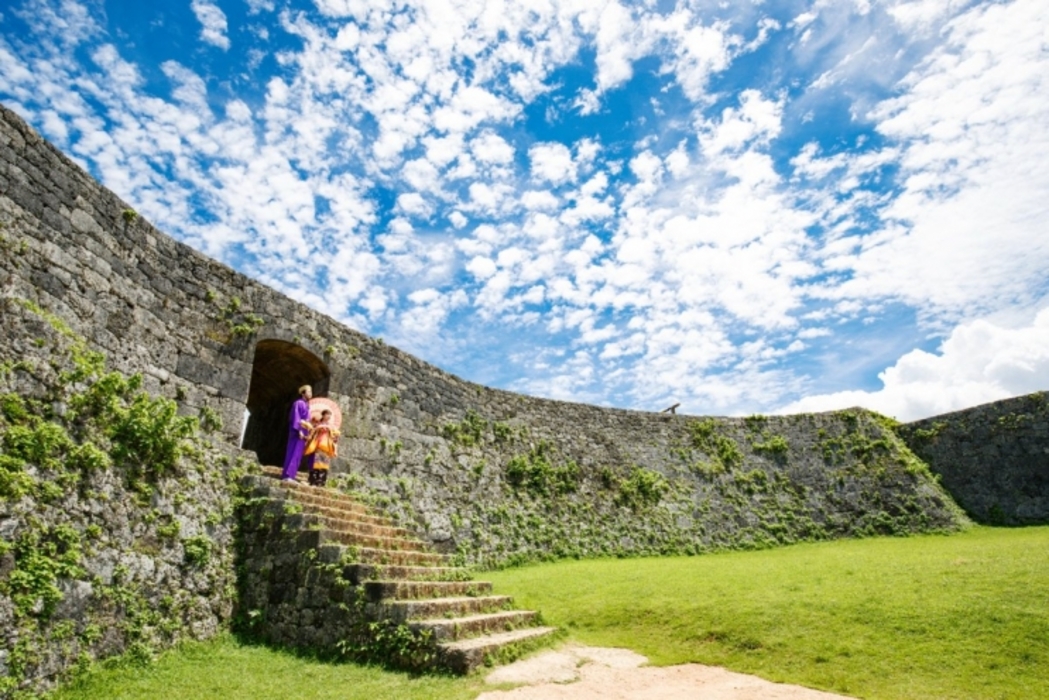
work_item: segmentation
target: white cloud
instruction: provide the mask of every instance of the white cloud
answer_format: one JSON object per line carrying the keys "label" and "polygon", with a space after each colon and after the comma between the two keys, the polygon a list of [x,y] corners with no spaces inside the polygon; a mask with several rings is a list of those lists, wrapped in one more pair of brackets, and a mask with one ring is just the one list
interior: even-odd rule
{"label": "white cloud", "polygon": [[917,0],[909,2],[897,2],[889,7],[887,11],[904,31],[911,31],[922,28],[927,28],[936,21],[948,15],[951,11],[963,5],[955,0]]}
{"label": "white cloud", "polygon": [[397,208],[406,213],[419,216],[427,216],[431,212],[431,208],[427,201],[417,192],[412,192],[399,195],[397,199]]}
{"label": "white cloud", "polygon": [[[206,0],[192,0],[191,9],[202,26],[201,39],[206,42],[224,50],[228,50],[230,46],[230,41],[227,35],[227,19],[225,13],[215,4]],[[253,11],[256,6],[252,5]]]}
{"label": "white cloud", "polygon": [[521,197],[522,204],[526,209],[533,210],[544,210],[548,211],[558,208],[560,204],[560,200],[551,192],[544,190],[527,190]]}
{"label": "white cloud", "polygon": [[629,80],[633,73],[632,62],[647,52],[649,43],[638,30],[637,20],[628,9],[615,0],[605,4],[600,14],[595,40],[597,47],[596,63],[597,67],[596,81],[599,92],[604,92]]}
{"label": "white cloud", "polygon": [[512,162],[514,155],[514,148],[504,139],[496,134],[489,131],[482,134],[471,142],[471,149],[476,159],[484,163],[503,164]]}
{"label": "white cloud", "polygon": [[489,258],[478,256],[472,259],[467,263],[466,268],[471,274],[480,279],[487,279],[494,275],[497,269],[496,263]]}
{"label": "white cloud", "polygon": [[264,11],[272,12],[275,8],[274,0],[246,0],[249,7],[249,14],[257,14]]}
{"label": "white cloud", "polygon": [[534,144],[529,150],[532,177],[537,180],[550,182],[555,185],[576,180],[577,175],[575,162],[567,146],[558,142]]}
{"label": "white cloud", "polygon": [[438,336],[450,314],[467,303],[467,295],[460,289],[445,294],[434,288],[423,288],[412,293],[407,297],[411,305],[401,314],[397,331],[398,338],[403,338],[403,342],[409,346],[421,348]]}
{"label": "white cloud", "polygon": [[462,229],[468,222],[467,217],[457,210],[451,212],[448,216],[449,220],[456,229]]}
{"label": "white cloud", "polygon": [[835,258],[835,266],[852,271],[852,278],[830,292],[831,296],[859,298],[892,297],[923,309],[926,314],[946,314],[960,319],[994,312],[1009,304],[1032,304],[1048,291],[1044,272],[1049,266],[1049,240],[1038,223],[1049,191],[1049,64],[1043,29],[1049,22],[1049,7],[1035,0],[1020,0],[1014,3],[976,8],[950,23],[946,42],[907,77],[903,94],[878,106],[872,114],[879,120],[878,130],[898,145],[903,189],[881,213],[886,227],[856,242],[862,245]]}
{"label": "white cloud", "polygon": [[726,108],[715,126],[705,125],[700,138],[702,149],[709,156],[715,156],[730,151],[735,151],[754,141],[764,144],[779,133],[781,126],[782,103],[764,99],[757,90],[744,90],[739,95],[740,108]]}
{"label": "white cloud", "polygon": [[495,214],[499,212],[510,193],[510,188],[504,185],[496,184],[488,184],[480,182],[474,182],[468,187],[471,201],[471,208],[490,214]]}
{"label": "white cloud", "polygon": [[785,413],[834,410],[859,405],[907,422],[1013,396],[1049,389],[1049,307],[1040,311],[1029,325],[1016,328],[1007,328],[985,320],[979,320],[957,326],[934,354],[915,349],[904,355],[878,375],[883,387],[876,391],[844,391],[807,397],[783,406],[778,412]]}
{"label": "white cloud", "polygon": [[[653,3],[456,0],[452,2],[325,0],[271,17],[273,0],[248,0],[247,9],[282,51],[251,68],[254,87],[232,96],[220,66],[199,62],[196,54],[158,66],[131,64],[76,1],[27,0],[36,43],[0,36],[0,92],[160,227],[261,280],[363,328],[411,343],[425,336],[426,357],[455,357],[453,325],[466,317],[479,338],[519,340],[512,329],[528,327],[531,352],[502,376],[531,374],[528,390],[647,407],[684,399],[690,410],[763,410],[797,396],[808,380],[789,369],[822,343],[847,338],[849,321],[879,324],[886,306],[902,301],[931,332],[1007,308],[1044,306],[1049,242],[1042,234],[1049,167],[1044,3],[1027,0],[973,6],[938,0],[888,4],[818,2],[780,31],[768,4]],[[780,33],[774,54],[791,84],[734,70],[709,94],[711,78]],[[568,122],[596,110],[615,91],[656,81],[666,91],[637,95],[638,114]],[[206,40],[228,49],[226,18],[212,0],[193,0]],[[846,108],[794,154],[804,111],[822,117],[831,97]],[[839,119],[852,119],[845,131],[866,131],[873,145],[830,139]],[[577,74],[584,46],[597,65],[592,75],[570,86],[558,71]],[[824,92],[794,89],[812,81],[815,72],[827,74]],[[549,111],[547,126],[533,130],[533,118]],[[160,69],[169,82],[145,81]],[[649,68],[631,83],[641,58]],[[917,355],[898,366],[920,366]]]}
{"label": "white cloud", "polygon": [[726,68],[735,52],[734,47],[741,43],[739,38],[730,34],[729,27],[724,24],[706,26],[701,23],[693,23],[692,18],[686,11],[679,10],[659,23],[660,28],[671,41],[674,55],[669,64],[682,89],[689,98],[698,102],[704,98],[707,83],[711,75]]}
{"label": "white cloud", "polygon": [[423,137],[422,142],[426,150],[428,160],[437,168],[444,167],[459,158],[463,152],[463,139],[461,134],[453,134],[442,138],[431,136]]}

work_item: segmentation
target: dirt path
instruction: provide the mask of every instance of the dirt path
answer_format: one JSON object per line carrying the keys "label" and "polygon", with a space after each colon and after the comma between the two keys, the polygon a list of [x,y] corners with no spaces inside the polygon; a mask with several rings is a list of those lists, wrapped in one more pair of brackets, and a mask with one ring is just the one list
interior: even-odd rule
{"label": "dirt path", "polygon": [[629,650],[566,645],[557,650],[549,651],[494,670],[485,679],[492,684],[523,684],[511,690],[484,692],[476,700],[794,700],[853,700],[844,696],[813,690],[798,686],[774,683],[752,676],[731,672],[721,668],[694,664],[666,667],[645,667],[646,658]]}

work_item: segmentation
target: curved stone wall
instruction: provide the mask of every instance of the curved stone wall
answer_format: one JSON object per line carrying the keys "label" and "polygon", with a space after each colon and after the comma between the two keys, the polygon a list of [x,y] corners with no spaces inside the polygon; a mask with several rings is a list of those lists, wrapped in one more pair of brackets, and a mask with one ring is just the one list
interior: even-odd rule
{"label": "curved stone wall", "polygon": [[901,436],[941,479],[944,486],[973,519],[981,523],[1016,525],[1049,523],[1049,392],[1040,392],[984,405],[903,425],[899,430]]}
{"label": "curved stone wall", "polygon": [[[89,358],[77,339],[55,318],[18,299],[0,297],[0,329],[3,351],[0,361],[0,697],[34,697],[16,691],[43,691],[95,659],[128,653],[141,659],[186,637],[205,639],[229,625],[235,592],[233,493],[228,483],[251,464],[238,451],[207,439],[197,442],[177,463],[159,470],[153,465],[112,460],[111,420],[94,421],[92,404],[81,403],[101,375],[86,376],[80,363]],[[92,393],[120,403],[122,392]]]}
{"label": "curved stone wall", "polygon": [[[222,425],[214,440],[235,458],[246,406],[252,405],[247,438],[266,462],[280,455],[281,417],[303,378],[342,405],[344,434],[333,481],[395,515],[442,551],[458,553],[461,562],[491,566],[556,557],[700,552],[726,548],[762,547],[802,540],[953,529],[965,524],[965,517],[881,417],[858,410],[819,415],[709,419],[618,410],[520,396],[465,381],[333,321],[163,235],[31,130],[13,113],[0,106],[0,297],[39,307],[107,355],[110,367],[127,374],[142,373],[148,394],[174,400],[183,414],[217,415]],[[213,504],[194,492],[199,507],[185,524],[213,538],[214,562],[230,561],[226,535],[206,528],[227,523],[228,479],[212,478],[206,484],[217,492]],[[0,362],[26,358],[46,363],[47,340],[39,344],[24,324],[0,337]],[[11,543],[21,535],[15,510],[36,507],[21,500],[0,513],[0,537]],[[69,527],[84,532],[94,523],[79,511],[103,506],[89,498],[83,509],[71,501]],[[172,565],[164,569],[171,586],[192,585],[192,571]],[[177,513],[188,497],[172,485],[170,505],[160,501],[152,507]],[[221,595],[209,618],[216,627],[229,619]],[[12,381],[24,387],[31,376],[12,365]],[[113,539],[115,551],[134,551],[134,542]],[[152,591],[144,574],[135,590]],[[146,552],[155,565],[168,554]]]}
{"label": "curved stone wall", "polygon": [[[905,461],[890,434],[871,418],[855,423],[836,415],[769,419],[753,429],[736,419],[716,419],[712,436],[694,438],[698,418],[609,409],[526,397],[469,383],[346,327],[247,278],[160,233],[56,151],[7,110],[0,122],[0,188],[0,222],[9,244],[25,251],[0,264],[2,294],[27,298],[53,312],[105,352],[120,371],[145,373],[148,391],[177,399],[188,413],[208,406],[221,414],[230,441],[236,442],[248,397],[267,393],[250,383],[289,372],[296,358],[252,368],[255,350],[278,341],[301,348],[303,357],[317,358],[326,393],[342,405],[345,418],[341,455],[336,467],[353,487],[390,508],[441,548],[460,552],[465,560],[491,564],[569,554],[699,551],[726,546],[758,546],[801,539],[956,527],[958,517],[933,481]],[[848,450],[827,463],[825,441],[847,439],[884,444],[884,455],[860,457]],[[775,453],[754,448],[777,436],[786,446]],[[719,467],[711,449],[738,450]]]}

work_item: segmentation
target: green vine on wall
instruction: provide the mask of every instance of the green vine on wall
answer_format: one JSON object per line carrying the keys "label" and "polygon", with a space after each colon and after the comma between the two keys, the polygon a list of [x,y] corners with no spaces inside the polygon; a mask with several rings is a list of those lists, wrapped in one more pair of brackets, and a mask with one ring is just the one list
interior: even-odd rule
{"label": "green vine on wall", "polygon": [[[224,306],[220,307],[214,319],[225,328],[225,332],[220,334],[209,333],[210,337],[218,342],[227,343],[236,338],[254,335],[265,323],[263,319],[255,313],[243,310],[243,302],[238,296],[232,296]],[[204,298],[209,302],[217,305],[217,295],[209,289]]]}
{"label": "green vine on wall", "polygon": [[[27,300],[7,299],[45,322],[62,342],[56,341],[50,363],[38,365],[28,360],[0,364],[0,381],[19,371],[33,377],[47,376],[40,395],[26,396],[11,392],[0,394],[0,503],[15,503],[28,498],[34,510],[70,497],[79,489],[81,498],[99,500],[104,496],[91,490],[95,474],[114,469],[121,475],[128,493],[141,496],[143,506],[163,479],[184,475],[183,457],[200,450],[198,418],[178,415],[174,401],[150,396],[141,389],[142,378],[106,370],[104,355],[94,351],[59,318]],[[63,598],[63,581],[86,579],[83,557],[97,546],[103,531],[95,522],[80,528],[29,515],[10,542],[0,539],[0,558],[8,559],[7,573],[0,578],[0,595],[9,597],[13,604],[15,641],[7,658],[7,673],[0,681],[0,696],[13,692],[17,697],[30,672],[46,658],[44,650],[59,642],[65,655],[80,653],[73,670],[91,663],[87,650],[100,638],[99,626],[88,617],[81,625],[54,616]],[[119,627],[129,657],[149,659],[156,635],[171,637],[183,623],[177,601],[159,608],[129,583],[126,568],[117,566],[110,584],[93,576],[91,582],[95,604],[120,608]],[[199,535],[181,541],[187,566],[204,566],[213,550],[208,537]],[[151,529],[166,546],[179,547],[180,521],[168,518]],[[213,428],[218,417],[205,411],[202,416]],[[151,512],[142,516],[142,523],[149,523]]]}
{"label": "green vine on wall", "polygon": [[488,428],[488,422],[471,408],[459,423],[447,423],[441,429],[442,436],[455,444],[465,447],[471,447],[480,444]]}
{"label": "green vine on wall", "polygon": [[628,477],[620,481],[618,485],[617,503],[638,511],[657,505],[670,487],[669,482],[661,473],[636,465]]}
{"label": "green vine on wall", "polygon": [[512,487],[524,490],[536,497],[561,496],[578,490],[580,476],[580,469],[577,463],[571,460],[556,465],[553,460],[553,447],[546,441],[541,441],[527,453],[512,456],[508,461],[506,467],[506,477]]}
{"label": "green vine on wall", "polygon": [[717,421],[712,419],[700,420],[692,420],[687,423],[690,439],[690,446],[706,455],[706,460],[698,462],[694,465],[695,471],[709,475],[723,473],[737,468],[743,464],[744,457],[735,440],[720,433]]}

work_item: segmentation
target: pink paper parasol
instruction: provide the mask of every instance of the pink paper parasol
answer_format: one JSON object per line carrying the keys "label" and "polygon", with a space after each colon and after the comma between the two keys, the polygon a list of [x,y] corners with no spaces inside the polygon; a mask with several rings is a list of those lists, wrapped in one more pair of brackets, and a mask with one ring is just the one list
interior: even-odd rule
{"label": "pink paper parasol", "polygon": [[321,412],[326,409],[331,411],[332,415],[331,419],[331,423],[336,430],[340,429],[342,419],[341,410],[337,403],[331,399],[326,397],[315,397],[310,399],[309,404],[311,419],[319,419]]}

